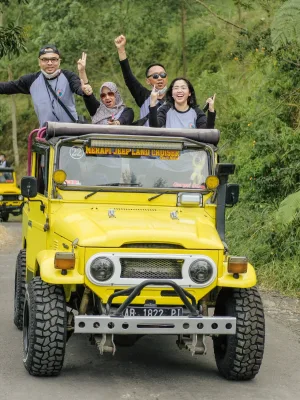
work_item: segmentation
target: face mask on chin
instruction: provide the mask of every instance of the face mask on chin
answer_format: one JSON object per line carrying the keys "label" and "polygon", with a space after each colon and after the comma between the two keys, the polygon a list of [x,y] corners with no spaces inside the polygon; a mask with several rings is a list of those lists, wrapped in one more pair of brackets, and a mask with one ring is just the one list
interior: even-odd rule
{"label": "face mask on chin", "polygon": [[167,86],[165,86],[165,87],[158,91],[158,95],[161,96],[165,94],[167,90]]}
{"label": "face mask on chin", "polygon": [[56,70],[54,73],[50,74],[46,73],[45,71],[41,69],[42,74],[47,78],[45,79],[52,79],[56,77],[60,74],[61,70],[61,69]]}

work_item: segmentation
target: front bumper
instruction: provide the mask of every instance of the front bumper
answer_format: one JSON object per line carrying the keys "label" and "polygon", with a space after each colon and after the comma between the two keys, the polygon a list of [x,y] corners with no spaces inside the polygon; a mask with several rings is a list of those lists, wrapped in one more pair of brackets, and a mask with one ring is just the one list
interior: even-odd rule
{"label": "front bumper", "polygon": [[[208,335],[213,334],[236,334],[236,317],[209,317],[200,315],[197,309],[195,298],[173,281],[169,280],[146,280],[138,285],[121,291],[116,292],[110,296],[106,305],[106,314],[100,315],[79,315],[75,316],[75,320],[74,333],[102,334],[137,334],[141,335],[150,334],[170,334],[179,335],[204,334]],[[138,316],[132,317],[128,316],[124,316],[124,311],[146,286],[171,286],[176,292],[181,299],[186,308],[188,314],[183,316],[153,317],[146,317]],[[128,296],[125,300],[114,313],[110,312],[113,299],[124,295]]]}
{"label": "front bumper", "polygon": [[1,203],[0,206],[0,214],[3,213],[13,213],[14,215],[18,215],[22,213],[22,211],[23,203],[19,203],[15,204],[11,203]]}
{"label": "front bumper", "polygon": [[118,317],[107,315],[94,316],[86,315],[75,316],[75,333],[96,334],[138,334],[142,335],[151,334],[172,334],[176,335],[183,334],[204,334],[208,335],[213,334],[236,334],[236,318],[232,317],[190,317],[186,316],[178,317]]}

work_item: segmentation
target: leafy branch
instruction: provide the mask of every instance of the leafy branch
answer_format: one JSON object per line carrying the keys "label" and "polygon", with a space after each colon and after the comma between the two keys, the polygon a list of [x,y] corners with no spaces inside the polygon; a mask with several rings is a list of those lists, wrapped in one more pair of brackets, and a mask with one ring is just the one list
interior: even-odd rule
{"label": "leafy branch", "polygon": [[198,3],[204,7],[213,15],[217,18],[221,20],[227,24],[231,25],[245,32],[247,32],[247,30],[246,29],[235,24],[227,20],[222,17],[221,17],[209,8],[203,1],[199,0],[194,0]]}
{"label": "leafy branch", "polygon": [[0,27],[0,58],[1,58],[7,55],[10,57],[14,55],[18,56],[22,50],[27,51],[25,44],[25,36],[23,28],[19,26],[15,26],[11,24],[7,27]]}

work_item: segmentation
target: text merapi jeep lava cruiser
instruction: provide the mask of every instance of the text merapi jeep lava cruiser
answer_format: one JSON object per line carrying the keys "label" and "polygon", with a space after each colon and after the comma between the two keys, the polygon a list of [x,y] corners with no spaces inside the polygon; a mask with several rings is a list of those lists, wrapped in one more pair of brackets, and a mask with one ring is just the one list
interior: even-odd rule
{"label": "text merapi jeep lava cruiser", "polygon": [[261,299],[255,286],[256,276],[253,266],[242,256],[230,256],[225,241],[225,207],[234,205],[238,200],[238,185],[228,183],[228,176],[234,172],[234,165],[218,163],[216,146],[219,139],[219,130],[187,130],[156,128],[48,123],[47,127],[31,133],[29,137],[29,176],[23,178],[21,184],[22,195],[26,198],[23,211],[22,249],[18,256],[16,265],[14,323],[23,333],[24,364],[29,373],[38,376],[53,376],[59,374],[63,365],[67,341],[74,334],[86,334],[102,353],[107,352],[114,354],[119,346],[133,345],[140,337],[146,343],[148,335],[174,335],[179,348],[188,350],[194,355],[206,353],[205,338],[212,337],[217,368],[224,377],[231,380],[250,380],[258,373],[263,358],[264,342],[264,317]]}

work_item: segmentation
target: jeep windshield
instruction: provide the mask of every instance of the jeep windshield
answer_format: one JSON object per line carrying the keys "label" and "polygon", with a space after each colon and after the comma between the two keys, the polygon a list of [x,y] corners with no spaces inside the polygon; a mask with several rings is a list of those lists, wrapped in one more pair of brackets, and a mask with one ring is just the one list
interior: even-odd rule
{"label": "jeep windshield", "polygon": [[209,173],[209,156],[205,148],[197,147],[182,149],[182,143],[156,143],[155,148],[152,142],[145,143],[139,142],[140,148],[133,142],[122,146],[114,140],[115,147],[109,145],[102,141],[103,146],[97,146],[92,143],[86,144],[62,144],[59,149],[59,153],[57,169],[65,170],[66,174],[65,186],[77,187],[82,186],[105,186],[146,188],[148,189],[163,188],[176,191],[180,189],[205,189],[205,181]]}
{"label": "jeep windshield", "polygon": [[0,183],[12,183],[14,182],[14,178],[12,172],[4,172],[0,171]]}

